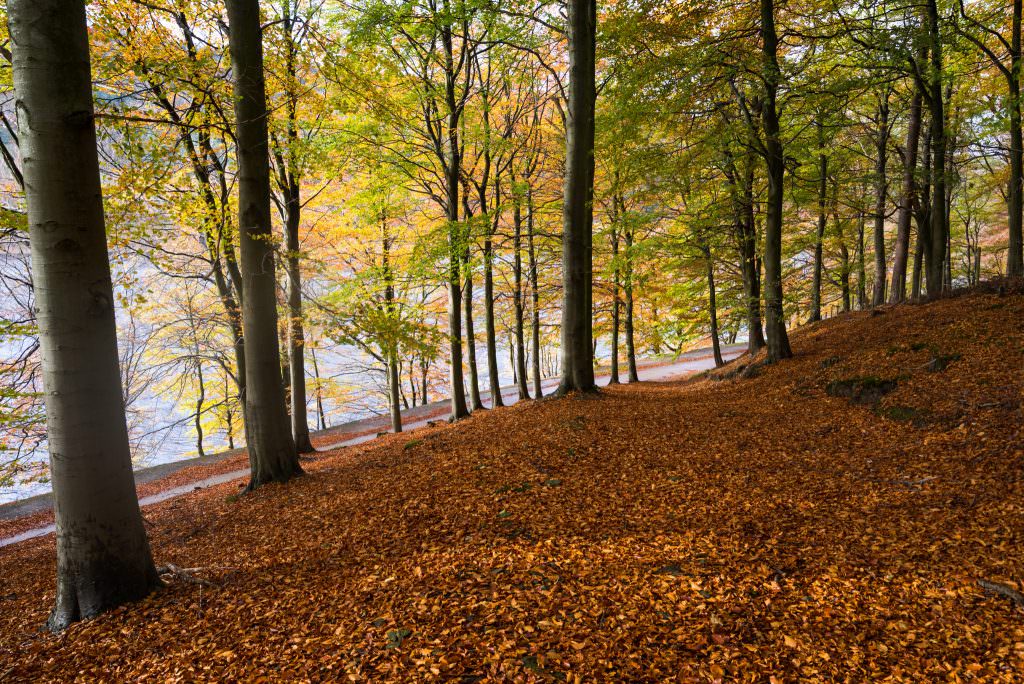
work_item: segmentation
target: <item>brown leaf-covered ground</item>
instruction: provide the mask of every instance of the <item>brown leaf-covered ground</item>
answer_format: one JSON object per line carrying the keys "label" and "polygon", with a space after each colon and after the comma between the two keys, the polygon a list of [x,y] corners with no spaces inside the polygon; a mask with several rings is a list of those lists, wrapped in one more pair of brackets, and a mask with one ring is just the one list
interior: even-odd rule
{"label": "brown leaf-covered ground", "polygon": [[[0,551],[0,680],[7,681],[599,681],[1020,681],[1024,675],[1024,612],[976,584],[980,578],[1015,587],[1024,579],[1024,445],[1021,440],[1024,355],[1024,297],[975,294],[925,305],[854,314],[803,329],[792,335],[796,358],[743,377],[621,387],[590,397],[531,403],[484,413],[460,424],[389,437],[362,448],[318,456],[304,478],[239,498],[230,484],[146,509],[157,564],[174,563],[217,586],[175,580],[151,598],[52,636],[39,631],[53,598],[54,547],[51,537]],[[874,388],[891,379],[898,385],[875,405],[828,394],[845,383]]]}

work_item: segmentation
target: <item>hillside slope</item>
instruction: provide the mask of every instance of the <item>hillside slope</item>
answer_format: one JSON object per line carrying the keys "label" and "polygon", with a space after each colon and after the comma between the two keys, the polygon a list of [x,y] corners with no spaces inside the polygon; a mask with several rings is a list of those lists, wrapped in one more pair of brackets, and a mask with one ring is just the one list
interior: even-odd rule
{"label": "hillside slope", "polygon": [[620,387],[587,397],[526,404],[484,413],[460,424],[389,437],[362,449],[321,455],[304,478],[238,498],[229,487],[197,493],[149,510],[156,561],[190,569],[154,597],[53,636],[38,633],[53,596],[53,540],[32,541],[0,552],[0,681],[120,681],[269,680],[432,681],[522,680],[553,681],[794,681],[800,679],[927,681],[1017,681],[1024,668],[1024,615],[1006,598],[979,587],[979,578],[1011,587],[1024,580],[1024,445],[1021,440],[1024,355],[1024,296],[978,293],[925,305],[854,314],[802,329],[792,336],[796,359],[745,374],[716,372],[718,378]]}

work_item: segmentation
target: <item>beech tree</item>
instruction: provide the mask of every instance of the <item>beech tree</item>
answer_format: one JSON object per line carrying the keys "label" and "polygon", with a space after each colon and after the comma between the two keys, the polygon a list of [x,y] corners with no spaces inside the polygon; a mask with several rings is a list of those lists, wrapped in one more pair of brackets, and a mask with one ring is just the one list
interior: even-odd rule
{"label": "beech tree", "polygon": [[562,374],[558,395],[574,391],[596,392],[593,362],[593,288],[592,248],[594,157],[596,89],[596,0],[568,0],[569,88],[566,124],[566,153],[563,207],[563,273],[562,346]]}
{"label": "beech tree", "polygon": [[272,481],[285,481],[302,472],[286,409],[284,388],[281,380],[274,249],[270,212],[270,170],[266,97],[263,64],[262,34],[258,0],[227,0],[233,70],[239,185],[238,219],[243,287],[242,322],[246,348],[246,381],[244,398],[251,477],[248,490]]}
{"label": "beech tree", "polygon": [[147,540],[135,490],[119,368],[113,292],[107,250],[94,119],[88,38],[84,3],[65,0],[13,0],[8,7],[14,59],[13,64],[40,344],[42,352],[49,449],[57,531],[57,599],[47,625],[53,631],[148,594],[159,582]]}

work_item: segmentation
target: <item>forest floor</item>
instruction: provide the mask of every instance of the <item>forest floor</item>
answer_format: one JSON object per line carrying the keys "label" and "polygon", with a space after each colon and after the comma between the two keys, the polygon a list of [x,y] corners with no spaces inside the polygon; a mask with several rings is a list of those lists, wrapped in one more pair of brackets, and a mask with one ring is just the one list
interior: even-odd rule
{"label": "forest floor", "polygon": [[[187,493],[232,481],[242,488],[249,475],[248,457],[244,447],[139,469],[134,472],[140,504],[144,507]],[[47,493],[28,498],[0,504],[0,548],[34,537],[53,533],[52,494]],[[311,433],[312,444],[319,451],[331,451],[368,442],[391,431],[389,414],[368,416]],[[637,360],[640,381],[690,376],[697,369],[713,367],[713,356],[710,349],[697,349],[675,356],[663,356]],[[445,421],[450,413],[449,402],[442,400],[401,410],[405,432],[417,430],[434,421]],[[510,406],[518,401],[518,387],[510,386],[502,389],[503,402]],[[723,358],[730,360],[741,354],[746,345],[725,345],[722,349]],[[543,378],[542,389],[546,396],[558,387],[559,378]],[[608,368],[597,368],[597,379],[600,384],[606,384]],[[492,408],[489,391],[481,390],[481,395],[487,408]]]}
{"label": "forest floor", "polygon": [[976,293],[923,305],[852,314],[802,328],[792,335],[795,359],[738,373],[746,358],[704,378],[616,387],[592,396],[520,404],[408,435],[389,435],[360,447],[318,454],[302,478],[240,497],[229,483],[146,508],[156,562],[187,568],[151,597],[53,636],[40,631],[55,592],[53,537],[23,542],[0,553],[0,680],[5,681],[653,681],[1019,681],[1024,667],[1024,610],[1007,598],[1024,580],[1024,323],[1024,296]]}

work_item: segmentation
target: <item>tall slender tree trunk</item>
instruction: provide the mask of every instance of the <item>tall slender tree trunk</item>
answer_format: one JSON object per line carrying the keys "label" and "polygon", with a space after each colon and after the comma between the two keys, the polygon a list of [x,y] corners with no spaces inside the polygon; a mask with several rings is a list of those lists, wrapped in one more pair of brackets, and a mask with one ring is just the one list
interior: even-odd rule
{"label": "tall slender tree trunk", "polygon": [[593,183],[596,86],[595,78],[596,26],[597,21],[596,0],[567,0],[570,84],[566,126],[566,162],[563,202],[563,301],[561,333],[562,337],[562,375],[558,393],[563,394],[574,391],[595,392],[592,341],[592,199]]}
{"label": "tall slender tree trunk", "polygon": [[748,157],[747,168],[737,178],[742,180],[737,226],[740,232],[741,267],[746,304],[748,335],[748,353],[754,355],[766,346],[761,315],[761,262],[758,257],[757,240],[757,228],[754,212],[753,186],[754,182],[754,170],[752,157]]}
{"label": "tall slender tree trunk", "polygon": [[284,0],[282,4],[283,28],[285,40],[285,58],[287,138],[287,149],[277,149],[278,178],[285,205],[284,225],[287,255],[285,261],[287,279],[289,395],[293,438],[299,453],[308,453],[314,451],[309,435],[304,350],[304,324],[303,317],[299,233],[302,205],[299,179],[300,171],[297,155],[298,137],[298,83],[296,61],[298,48],[293,31],[298,22],[292,11],[292,0]]}
{"label": "tall slender tree trunk", "polygon": [[514,333],[515,341],[515,378],[518,389],[520,401],[530,399],[526,366],[526,358],[524,327],[524,310],[522,298],[523,282],[523,274],[521,254],[522,217],[521,202],[518,197],[514,200],[513,213],[513,296],[515,327]]}
{"label": "tall slender tree trunk", "polygon": [[777,95],[781,75],[777,58],[778,42],[775,25],[774,0],[760,0],[763,61],[763,75],[765,83],[765,100],[762,111],[762,123],[764,130],[768,184],[765,224],[765,251],[764,255],[766,331],[769,363],[792,357],[792,353],[785,325],[782,277],[782,233],[785,165],[783,146],[780,135],[777,102]]}
{"label": "tall slender tree trunk", "polygon": [[194,422],[196,433],[196,438],[197,454],[199,458],[205,457],[204,442],[204,434],[202,423],[203,408],[205,401],[205,386],[202,363],[198,355],[197,349],[196,366],[197,394]]}
{"label": "tall slender tree trunk", "polygon": [[[400,368],[399,351],[397,337],[388,341],[385,351],[388,381],[390,415],[393,433],[402,432]],[[395,292],[394,275],[391,265],[390,251],[392,239],[388,227],[387,218],[382,216],[381,224],[382,234],[382,274],[384,282],[384,296],[385,310],[392,328],[397,328],[398,322],[398,316]]]}
{"label": "tall slender tree trunk", "polygon": [[302,472],[285,405],[284,389],[280,380],[280,352],[277,335],[276,282],[270,213],[270,170],[262,41],[258,0],[227,0],[234,87],[239,186],[238,222],[244,297],[242,313],[247,372],[245,397],[249,461],[251,470],[250,490],[272,481],[285,481]]}
{"label": "tall slender tree trunk", "polygon": [[[840,284],[842,299],[842,310],[845,314],[851,310],[851,287],[850,282],[851,271],[849,250],[846,240],[845,228],[843,220],[835,213],[837,210],[834,206],[834,223],[839,241],[840,255]],[[858,211],[859,216],[863,211]]]}
{"label": "tall slender tree trunk", "polygon": [[539,283],[538,267],[535,244],[535,210],[532,192],[532,187],[528,186],[526,195],[528,212],[527,219],[527,241],[529,268],[529,278],[531,294],[531,334],[532,350],[531,359],[534,397],[538,399],[543,398],[541,371],[540,324]]}
{"label": "tall slender tree trunk", "polygon": [[314,371],[315,391],[317,413],[319,421],[319,429],[323,430],[328,427],[324,410],[322,386],[318,363],[315,352],[315,347],[311,347],[311,357]]}
{"label": "tall slender tree trunk", "polygon": [[[484,246],[484,270],[485,314],[486,339],[489,386],[492,408],[503,406],[498,365],[497,360],[496,328],[494,308],[493,255],[492,231],[485,239]],[[499,217],[495,216],[492,226],[496,225]]]}
{"label": "tall slender tree trunk", "polygon": [[476,343],[474,327],[473,304],[473,288],[472,267],[470,263],[468,247],[465,257],[465,274],[463,294],[464,318],[466,345],[467,362],[469,369],[470,399],[472,410],[479,410],[484,408],[479,387],[479,374],[476,353]]}
{"label": "tall slender tree trunk", "polygon": [[451,420],[458,420],[469,415],[465,394],[463,370],[462,330],[462,288],[460,268],[465,249],[459,224],[459,188],[461,172],[461,155],[459,139],[459,124],[461,112],[456,96],[455,72],[453,48],[453,32],[451,26],[444,26],[441,31],[445,63],[445,104],[447,108],[447,147],[444,161],[446,205],[448,228],[448,263],[449,364],[451,411]]}
{"label": "tall slender tree trunk", "polygon": [[817,139],[819,152],[818,161],[818,212],[814,257],[811,300],[811,311],[809,320],[813,322],[821,320],[821,298],[823,267],[823,242],[824,234],[827,223],[827,192],[828,158],[825,152],[824,127],[820,119],[816,121]]}
{"label": "tall slender tree trunk", "polygon": [[866,214],[862,209],[858,213],[857,240],[856,250],[857,258],[857,308],[861,310],[867,308],[866,276],[865,257],[865,242]]}
{"label": "tall slender tree trunk", "polygon": [[297,450],[301,453],[308,453],[314,451],[310,439],[307,410],[307,396],[304,353],[305,343],[302,298],[299,233],[300,214],[299,189],[298,183],[293,178],[293,192],[289,193],[287,200],[286,225],[286,233],[288,292],[288,357],[292,431]]}
{"label": "tall slender tree trunk", "polygon": [[887,158],[888,142],[890,133],[888,92],[885,92],[879,105],[878,116],[878,129],[876,143],[874,234],[874,285],[872,295],[872,306],[877,307],[885,302],[887,269],[885,238],[885,213],[888,190],[887,167]]}
{"label": "tall slender tree trunk", "polygon": [[1024,277],[1024,235],[1022,235],[1022,225],[1024,210],[1024,135],[1022,135],[1022,111],[1021,88],[1022,62],[1022,0],[1013,0],[1010,46],[1010,64],[1007,76],[1009,101],[1010,173],[1007,195],[1009,243],[1007,270],[1009,277]]}
{"label": "tall slender tree trunk", "polygon": [[95,129],[85,3],[62,0],[12,0],[7,4],[13,50],[13,71],[27,205],[36,316],[41,353],[57,544],[57,597],[47,626],[54,631],[149,594],[159,584],[141,517],[134,482],[119,367],[113,291],[107,250]]}
{"label": "tall slender tree trunk", "polygon": [[925,180],[920,196],[919,208],[916,214],[917,233],[916,238],[912,282],[912,297],[915,301],[920,299],[924,290],[925,271],[924,266],[925,253],[928,248],[930,237],[931,211],[931,190],[932,176],[931,172],[932,158],[931,149],[932,127],[931,124],[925,137],[922,176]]}
{"label": "tall slender tree trunk", "polygon": [[633,253],[633,236],[632,229],[627,227],[624,231],[625,246],[624,285],[625,313],[625,337],[627,356],[627,367],[628,381],[632,383],[639,382],[635,345],[634,321]]}
{"label": "tall slender tree trunk", "polygon": [[897,223],[897,233],[895,246],[889,299],[890,303],[900,303],[906,299],[906,284],[908,259],[910,249],[911,223],[916,195],[917,186],[916,177],[920,140],[922,113],[922,97],[919,89],[915,89],[911,101],[909,114],[900,202]]}
{"label": "tall slender tree trunk", "polygon": [[618,228],[613,221],[610,237],[612,252],[613,272],[612,309],[611,353],[609,385],[620,384],[619,359],[620,313],[620,293],[619,235]]}
{"label": "tall slender tree trunk", "polygon": [[712,341],[713,355],[716,367],[721,367],[724,363],[720,345],[715,282],[714,275],[714,265],[709,245],[704,245],[702,248],[705,258],[706,266],[706,274],[708,286],[709,298],[710,332]]}
{"label": "tall slender tree trunk", "polygon": [[420,371],[421,373],[421,395],[424,406],[430,403],[429,392],[429,380],[428,376],[429,372],[429,360],[422,358]]}
{"label": "tall slender tree trunk", "polygon": [[942,293],[948,232],[948,222],[944,208],[946,201],[946,139],[943,88],[943,61],[939,14],[936,0],[927,0],[927,15],[930,44],[929,97],[932,130],[931,139],[932,169],[931,187],[932,195],[929,233],[924,256],[928,297],[937,297]]}

